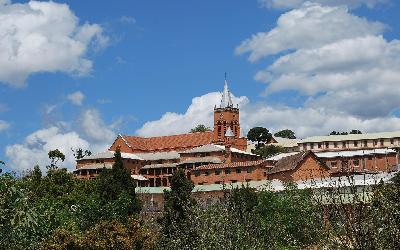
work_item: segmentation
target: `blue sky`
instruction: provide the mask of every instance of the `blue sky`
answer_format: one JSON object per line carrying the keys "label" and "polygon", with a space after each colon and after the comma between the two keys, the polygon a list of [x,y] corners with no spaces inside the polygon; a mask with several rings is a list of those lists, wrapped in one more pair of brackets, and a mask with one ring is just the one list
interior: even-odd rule
{"label": "blue sky", "polygon": [[[77,1],[33,2],[0,0],[0,30],[0,154],[0,158],[7,162],[7,169],[21,170],[37,164],[45,166],[47,149],[58,146],[69,154],[66,164],[69,168],[74,167],[69,148],[78,146],[100,151],[110,144],[117,134],[160,135],[186,132],[197,123],[211,124],[212,107],[217,104],[225,72],[236,101],[242,108],[242,125],[244,133],[253,126],[263,126],[275,131],[284,128],[293,129],[299,137],[328,133],[333,130],[359,129],[365,131],[400,130],[398,91],[399,87],[400,24],[398,15],[400,8],[398,2],[378,0],[318,0],[314,3],[299,1],[252,0],[248,1],[119,1],[110,5],[109,1]],[[353,4],[344,7],[343,2]]]}

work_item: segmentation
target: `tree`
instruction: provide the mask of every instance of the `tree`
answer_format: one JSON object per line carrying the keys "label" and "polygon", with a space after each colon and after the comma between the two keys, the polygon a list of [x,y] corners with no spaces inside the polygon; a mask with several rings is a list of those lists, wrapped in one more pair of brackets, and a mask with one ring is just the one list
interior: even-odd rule
{"label": "tree", "polygon": [[[111,169],[104,168],[97,178],[97,190],[104,204],[112,202],[118,202],[126,204],[125,200],[129,199],[129,206],[125,212],[129,215],[136,213],[140,211],[140,204],[136,196],[135,190],[136,186],[135,182],[131,176],[130,172],[124,167],[120,150],[121,149],[117,148],[114,154],[114,159],[115,161]],[[125,211],[119,210],[123,212]]]}
{"label": "tree", "polygon": [[60,161],[60,159],[63,163],[65,159],[65,156],[60,150],[56,149],[48,152],[48,156],[51,161],[51,162],[50,166],[46,167],[49,169],[56,169],[58,161]]}
{"label": "tree", "polygon": [[[5,165],[5,162],[0,160],[0,165]],[[2,169],[0,167],[0,173],[2,173]]]}
{"label": "tree", "polygon": [[252,141],[255,142],[257,142],[256,147],[257,148],[258,148],[264,144],[266,142],[270,141],[272,138],[272,136],[268,129],[267,129],[263,127],[255,127],[251,129],[250,129],[247,135],[247,138]]}
{"label": "tree", "polygon": [[252,153],[262,156],[264,158],[268,158],[280,153],[284,153],[285,151],[285,149],[283,147],[274,145],[266,145],[262,146],[253,150],[252,149]]}
{"label": "tree", "polygon": [[89,150],[84,150],[81,148],[75,149],[75,150],[71,148],[71,149],[76,160],[79,160],[87,156],[93,155],[91,154],[93,153]]}
{"label": "tree", "polygon": [[283,129],[285,130],[278,131],[278,132],[274,134],[274,136],[284,138],[292,139],[296,139],[295,133],[292,130],[288,129]]}
{"label": "tree", "polygon": [[351,134],[361,134],[363,133],[359,130],[356,130],[354,129],[349,132]]}
{"label": "tree", "polygon": [[195,128],[194,128],[190,130],[190,133],[203,132],[211,131],[211,129],[202,124],[197,125]]}

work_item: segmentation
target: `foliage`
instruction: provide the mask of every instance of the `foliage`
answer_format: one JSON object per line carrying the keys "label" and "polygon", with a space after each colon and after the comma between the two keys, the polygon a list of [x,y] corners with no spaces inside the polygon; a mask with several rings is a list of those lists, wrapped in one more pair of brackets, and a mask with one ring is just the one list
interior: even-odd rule
{"label": "foliage", "polygon": [[195,128],[194,128],[190,130],[190,133],[203,132],[211,131],[211,129],[202,124],[197,125]]}
{"label": "foliage", "polygon": [[262,156],[264,158],[268,158],[277,154],[286,152],[284,148],[280,146],[272,145],[265,145],[263,146],[262,146],[253,150],[252,149],[252,153]]}
{"label": "foliage", "polygon": [[56,149],[48,152],[48,156],[51,161],[51,163],[49,167],[48,165],[48,169],[55,169],[57,168],[57,164],[61,159],[62,163],[65,159],[65,156],[60,150]]}
{"label": "foliage", "polygon": [[268,129],[267,129],[263,127],[255,127],[251,129],[250,129],[247,135],[247,137],[250,141],[257,142],[256,147],[257,148],[261,147],[266,142],[270,141],[272,138],[272,136]]}
{"label": "foliage", "polygon": [[93,153],[89,150],[84,150],[81,148],[77,148],[79,149],[71,149],[76,160],[79,160],[87,156],[91,156],[92,154]]}
{"label": "foliage", "polygon": [[278,137],[292,139],[296,139],[295,133],[291,130],[289,129],[286,129],[279,131],[274,134],[275,137]]}
{"label": "foliage", "polygon": [[349,132],[341,132],[333,131],[329,134],[332,135],[341,135],[356,134],[361,134],[363,133],[359,130],[356,130],[354,129]]}

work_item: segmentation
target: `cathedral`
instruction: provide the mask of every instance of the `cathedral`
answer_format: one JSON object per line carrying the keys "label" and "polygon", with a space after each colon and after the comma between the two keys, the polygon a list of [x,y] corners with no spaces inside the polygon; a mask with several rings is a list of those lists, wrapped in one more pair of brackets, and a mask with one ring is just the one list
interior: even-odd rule
{"label": "cathedral", "polygon": [[[120,149],[125,168],[129,170],[132,177],[136,180],[139,187],[169,187],[172,174],[179,169],[183,169],[189,179],[193,181],[195,185],[204,186],[208,185],[240,183],[267,180],[272,176],[279,179],[288,180],[303,179],[320,177],[327,174],[327,167],[320,162],[312,152],[295,152],[280,158],[272,159],[264,159],[260,156],[247,151],[248,143],[247,138],[241,137],[240,116],[239,106],[233,103],[226,79],[220,102],[214,108],[214,122],[213,131],[200,132],[156,137],[144,137],[124,135],[119,135],[107,151],[85,157],[77,161],[75,176],[80,179],[94,179],[105,168],[112,168],[115,150]],[[301,170],[304,165],[305,171]]]}

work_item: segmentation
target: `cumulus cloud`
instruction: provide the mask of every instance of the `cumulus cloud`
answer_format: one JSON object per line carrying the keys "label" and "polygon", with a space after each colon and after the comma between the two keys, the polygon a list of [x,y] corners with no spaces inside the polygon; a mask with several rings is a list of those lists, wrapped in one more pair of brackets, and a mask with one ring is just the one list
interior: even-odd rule
{"label": "cumulus cloud", "polygon": [[40,72],[64,72],[69,74],[82,75],[88,74],[91,71],[93,62],[87,58],[87,53],[90,48],[97,50],[106,46],[108,42],[108,37],[104,35],[101,25],[85,23],[80,25],[79,20],[71,10],[67,4],[61,4],[53,2],[46,2],[32,1],[22,4],[12,4],[8,1],[3,0],[0,5],[0,81],[4,82],[16,87],[24,86],[25,82],[29,75]]}
{"label": "cumulus cloud", "polygon": [[[339,6],[341,5],[346,6],[350,8],[354,8],[358,7],[362,5],[366,5],[367,7],[372,8],[379,4],[383,4],[388,2],[388,0],[311,0],[311,2],[314,2],[319,3],[323,5],[334,6]],[[310,0],[258,0],[258,1],[263,7],[280,9],[290,9],[297,8],[301,7],[304,3],[308,2]]]}
{"label": "cumulus cloud", "polygon": [[[262,103],[251,103],[247,97],[242,96],[238,98],[234,98],[234,104],[239,103],[241,120],[242,136],[246,135],[249,129],[256,126],[261,126],[266,127],[274,132],[288,128],[296,132],[296,135],[300,138],[313,135],[322,135],[327,134],[333,130],[348,131],[352,129],[359,129],[364,132],[400,130],[400,118],[391,116],[391,117],[380,118],[362,119],[356,116],[337,112],[327,111],[320,108],[302,107],[296,108],[284,106],[273,106]],[[195,97],[185,113],[182,114],[169,112],[165,113],[160,119],[145,123],[136,133],[142,136],[149,136],[166,135],[182,133],[186,133],[198,124],[204,124],[212,127],[213,123],[213,109],[214,105],[219,103],[221,95],[217,92],[212,92],[199,97]]]}
{"label": "cumulus cloud", "polygon": [[116,134],[112,131],[111,127],[113,126],[107,126],[101,118],[100,113],[95,109],[89,109],[84,111],[81,115],[81,117],[79,123],[85,135],[91,140],[97,142],[109,142],[116,138]]}
{"label": "cumulus cloud", "polygon": [[301,8],[290,11],[281,15],[277,22],[277,26],[268,32],[260,32],[245,40],[236,49],[236,54],[250,53],[248,60],[253,62],[258,60],[263,57],[294,49],[313,49],[331,42],[349,38],[380,34],[384,29],[384,24],[377,22],[370,22],[364,18],[358,17],[349,13],[347,7],[329,7],[310,3],[305,5]]}
{"label": "cumulus cloud", "polygon": [[77,91],[73,93],[72,93],[68,95],[67,94],[67,99],[73,104],[79,106],[81,106],[83,101],[85,97],[85,96],[82,92],[78,91]]}
{"label": "cumulus cloud", "polygon": [[9,158],[10,166],[13,170],[21,171],[23,170],[32,169],[35,165],[39,165],[44,171],[46,166],[50,164],[47,153],[51,150],[58,149],[66,155],[65,163],[60,163],[71,170],[75,164],[75,160],[71,152],[71,148],[89,148],[89,143],[83,139],[75,132],[63,132],[57,127],[52,126],[48,128],[38,130],[26,137],[23,143],[11,145],[6,147],[6,156]]}
{"label": "cumulus cloud", "polygon": [[[344,7],[329,7],[316,4],[306,4],[298,9],[287,12],[280,17],[276,27],[270,31],[262,33],[244,41],[237,49],[238,53],[250,53],[249,59],[253,61],[269,55],[281,53],[273,63],[257,73],[255,79],[267,84],[266,95],[281,91],[293,90],[307,98],[303,108],[323,109],[327,112],[342,113],[363,119],[370,119],[387,117],[400,107],[400,102],[397,94],[400,90],[400,41],[396,39],[389,41],[383,37],[384,25],[380,23],[370,21],[353,15]],[[292,37],[288,40],[285,36]]]}
{"label": "cumulus cloud", "polygon": [[21,143],[6,146],[6,155],[10,163],[10,167],[14,170],[19,171],[31,169],[37,164],[45,171],[45,166],[50,164],[47,153],[51,150],[58,149],[66,155],[66,161],[60,165],[72,171],[75,167],[76,163],[71,150],[79,148],[85,149],[89,149],[94,153],[106,150],[111,144],[116,136],[112,129],[114,128],[113,125],[106,125],[102,119],[99,113],[96,109],[90,109],[83,112],[81,118],[77,122],[80,128],[74,128],[64,122],[55,122],[51,126],[37,130],[27,136]]}
{"label": "cumulus cloud", "polygon": [[[240,119],[242,131],[242,136],[245,136],[250,128],[257,126],[261,126],[266,127],[274,132],[288,128],[296,132],[296,135],[301,138],[314,135],[325,135],[334,130],[347,131],[354,129],[359,129],[364,132],[370,132],[400,130],[400,118],[392,116],[381,118],[368,118],[364,119],[356,116],[338,112],[327,111],[322,108],[302,107],[296,108],[284,106],[274,106],[263,103],[251,103],[247,97],[242,96],[238,98],[234,98],[234,103],[239,103],[240,111]],[[213,112],[214,104],[218,104],[221,96],[218,92],[213,92],[194,98],[184,114],[167,112],[158,120],[147,122],[140,129],[136,131],[138,135],[147,136],[166,135],[173,134],[186,133],[198,124],[204,124],[212,127],[213,123]]]}
{"label": "cumulus cloud", "polygon": [[7,122],[3,120],[0,120],[0,133],[6,130],[10,127],[10,124]]}

